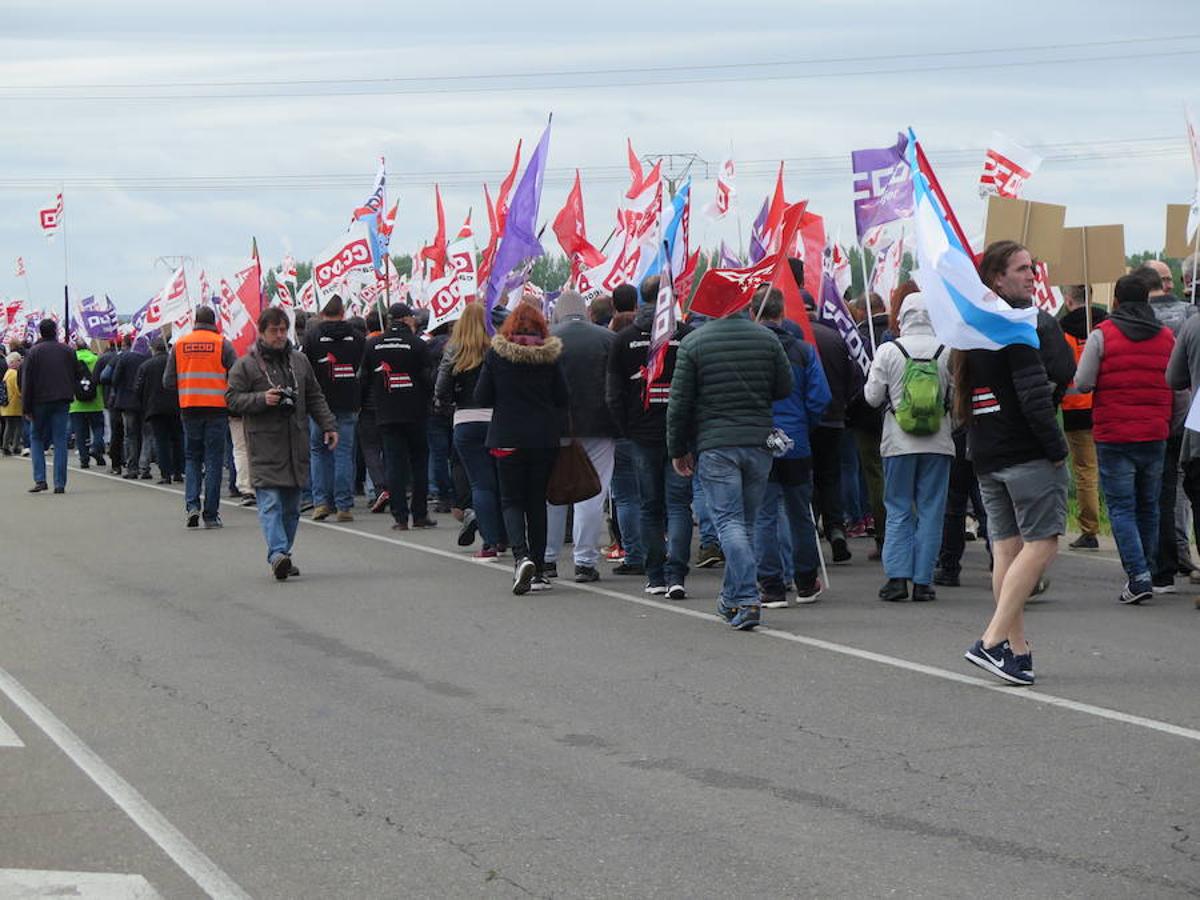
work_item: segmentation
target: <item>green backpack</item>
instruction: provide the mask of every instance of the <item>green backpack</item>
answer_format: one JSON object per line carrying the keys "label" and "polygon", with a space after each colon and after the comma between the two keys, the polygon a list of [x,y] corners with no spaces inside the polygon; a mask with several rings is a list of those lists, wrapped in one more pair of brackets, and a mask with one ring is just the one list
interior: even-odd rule
{"label": "green backpack", "polygon": [[900,341],[895,341],[896,345],[905,358],[905,365],[901,381],[901,396],[893,411],[898,425],[905,432],[920,436],[936,434],[940,429],[944,408],[938,359],[944,348],[939,346],[931,359],[912,358]]}

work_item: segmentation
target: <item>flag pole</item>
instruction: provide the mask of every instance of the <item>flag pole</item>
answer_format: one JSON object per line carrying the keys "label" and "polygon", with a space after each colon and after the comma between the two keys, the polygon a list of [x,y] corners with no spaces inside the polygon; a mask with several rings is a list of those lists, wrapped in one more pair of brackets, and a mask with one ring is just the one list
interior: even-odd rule
{"label": "flag pole", "polygon": [[860,256],[860,266],[863,280],[865,309],[873,359],[877,347],[877,340],[874,325],[868,272],[866,262],[866,249],[860,238],[859,244]]}
{"label": "flag pole", "polygon": [[[65,201],[64,203],[64,212],[61,217],[64,272],[64,309],[63,328],[64,338],[69,341],[70,319],[69,280],[67,234],[67,230],[65,214]],[[65,185],[60,185],[60,189],[65,198]]]}

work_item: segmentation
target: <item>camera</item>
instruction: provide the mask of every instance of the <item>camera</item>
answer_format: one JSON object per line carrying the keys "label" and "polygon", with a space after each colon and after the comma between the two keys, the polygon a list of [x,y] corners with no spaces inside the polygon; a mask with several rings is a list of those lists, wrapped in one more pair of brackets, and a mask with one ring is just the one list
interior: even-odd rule
{"label": "camera", "polygon": [[294,387],[287,386],[277,388],[280,394],[280,399],[277,406],[278,410],[284,413],[290,414],[295,410],[296,402],[296,391]]}

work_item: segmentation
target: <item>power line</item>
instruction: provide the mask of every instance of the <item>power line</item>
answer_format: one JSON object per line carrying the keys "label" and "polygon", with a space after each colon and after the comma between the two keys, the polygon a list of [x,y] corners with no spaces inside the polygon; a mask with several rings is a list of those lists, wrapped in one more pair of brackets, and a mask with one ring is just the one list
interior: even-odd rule
{"label": "power line", "polygon": [[[862,56],[848,57],[829,57],[803,60],[755,61],[731,63],[693,64],[671,66],[614,68],[528,72],[499,72],[436,76],[408,76],[365,78],[210,81],[120,83],[84,83],[17,85],[0,85],[0,90],[66,90],[73,89],[96,90],[152,88],[165,89],[208,87],[254,87],[311,86],[345,84],[379,84],[439,81],[449,82],[503,78],[556,78],[576,76],[598,76],[670,72],[736,70],[785,66],[811,66],[846,63],[862,64]],[[1139,37],[1100,41],[1062,43],[1011,47],[940,51],[905,54],[874,54],[871,59],[901,61],[905,60],[1001,53],[1007,54],[1169,42],[1200,39],[1200,33],[1164,37]]]}
{"label": "power line", "polygon": [[[544,91],[556,92],[631,87],[663,87],[709,84],[757,83],[777,81],[803,81],[899,74],[918,75],[929,73],[1104,63],[1129,59],[1147,59],[1142,52],[1087,57],[1005,60],[932,66],[905,66],[862,69],[858,60],[844,60],[847,64],[853,62],[856,67],[848,70],[754,75],[750,73],[691,78],[604,80],[592,83],[576,84],[551,83],[542,85],[498,84],[458,86],[330,90],[320,91],[272,91],[138,94],[42,94],[38,95],[0,94],[0,100],[49,102],[76,101],[98,102],[230,99],[293,99],[371,96],[429,96],[462,94],[522,93]],[[1155,51],[1153,60],[1176,56],[1195,56],[1197,49],[1189,49]],[[553,78],[570,78],[573,72],[556,73]],[[27,90],[15,85],[11,90]],[[344,84],[350,82],[338,81],[330,84]],[[447,80],[430,78],[425,81]]]}

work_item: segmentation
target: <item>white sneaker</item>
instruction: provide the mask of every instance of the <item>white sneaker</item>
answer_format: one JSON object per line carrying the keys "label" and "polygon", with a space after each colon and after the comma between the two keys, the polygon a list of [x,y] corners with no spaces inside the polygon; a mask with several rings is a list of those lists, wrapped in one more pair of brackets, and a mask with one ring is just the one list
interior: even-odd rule
{"label": "white sneaker", "polygon": [[1157,594],[1172,594],[1176,593],[1176,588],[1173,582],[1169,584],[1161,585],[1152,585],[1152,593]]}
{"label": "white sneaker", "polygon": [[663,595],[667,594],[668,590],[666,585],[652,585],[648,584],[644,589],[644,593],[651,595]]}
{"label": "white sneaker", "polygon": [[544,576],[538,575],[531,580],[529,588],[530,592],[542,592],[551,590],[552,584]]}
{"label": "white sneaker", "polygon": [[672,600],[683,600],[687,598],[687,594],[683,585],[677,584],[669,587],[666,592],[666,598]]}

